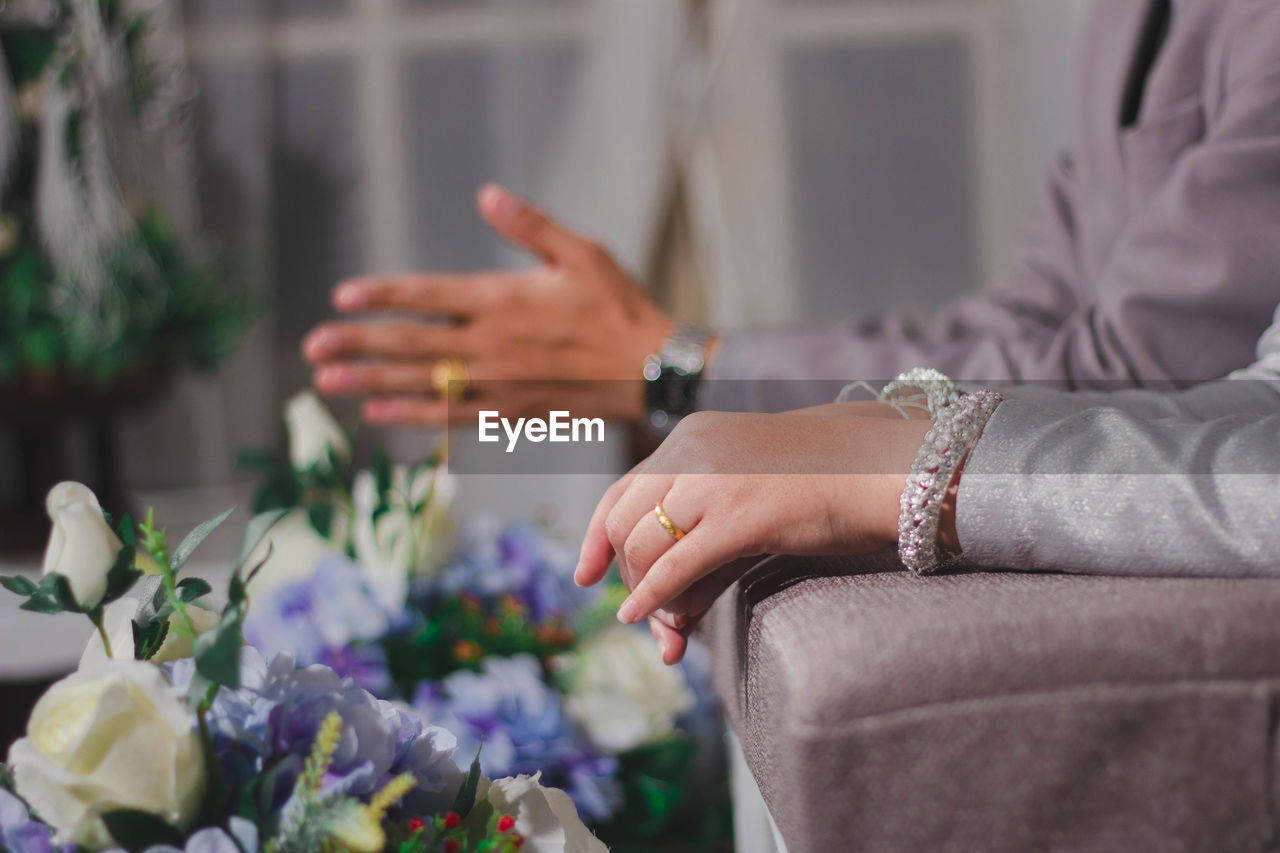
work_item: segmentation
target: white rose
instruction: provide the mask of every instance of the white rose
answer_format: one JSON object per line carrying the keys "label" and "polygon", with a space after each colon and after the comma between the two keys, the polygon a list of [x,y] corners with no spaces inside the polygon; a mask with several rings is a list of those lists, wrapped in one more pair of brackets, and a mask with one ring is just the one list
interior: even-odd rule
{"label": "white rose", "polygon": [[99,815],[120,808],[145,810],[181,827],[197,814],[204,791],[205,777],[201,747],[183,703],[157,667],[134,661],[114,661],[96,670],[76,673],[54,684],[37,702],[28,723],[27,736],[12,744],[8,758],[17,791],[56,832],[55,843],[77,843],[95,850],[112,843]]}
{"label": "white rose", "polygon": [[[91,634],[78,666],[79,671],[99,667],[110,659],[121,660],[133,660],[134,644],[132,620],[139,606],[139,599],[132,597],[124,597],[108,605],[104,612],[103,627],[108,636],[112,650],[112,657],[108,658],[101,638],[96,631]],[[153,665],[193,656],[193,644],[176,629],[181,619],[176,612],[168,617],[169,631],[156,653],[147,661]],[[219,615],[195,605],[188,605],[187,612],[198,636],[213,628],[219,621]]]}
{"label": "white rose", "polygon": [[289,454],[292,467],[299,472],[315,467],[324,472],[330,467],[329,450],[341,461],[348,461],[352,455],[347,435],[315,393],[310,391],[303,391],[291,398],[286,405],[285,418],[289,441]]}
{"label": "white rose", "polygon": [[662,664],[654,641],[647,632],[631,626],[613,625],[605,628],[586,639],[579,649],[578,667],[571,673],[566,706],[568,712],[587,732],[593,743],[606,750],[620,752],[671,734],[679,716],[692,708],[696,700],[680,669]]}
{"label": "white rose", "polygon": [[253,582],[252,593],[261,596],[281,587],[310,577],[320,560],[342,550],[318,534],[311,524],[305,510],[295,508],[275,524],[246,560],[246,568],[256,567],[266,558],[265,563]]}
{"label": "white rose", "polygon": [[[352,540],[357,562],[361,565],[370,587],[384,607],[395,612],[403,607],[411,573],[428,573],[439,567],[448,556],[452,546],[450,511],[454,489],[454,480],[444,468],[421,469],[410,479],[407,466],[394,466],[387,501],[390,507],[375,519],[374,514],[379,498],[375,475],[369,470],[360,471],[355,478],[352,495],[353,509]],[[413,508],[425,501],[417,513]]]}
{"label": "white rose", "polygon": [[532,776],[523,775],[496,780],[486,785],[482,781],[477,798],[485,801],[499,814],[511,815],[515,820],[515,831],[524,838],[522,853],[607,853],[608,848],[590,832],[580,818],[570,797],[560,789],[540,786],[539,773]]}
{"label": "white rose", "polygon": [[76,482],[63,482],[54,486],[46,496],[46,509],[53,526],[43,562],[43,574],[59,573],[67,578],[74,598],[84,608],[91,609],[99,603],[106,592],[107,576],[124,544],[107,523],[96,496],[88,487]]}

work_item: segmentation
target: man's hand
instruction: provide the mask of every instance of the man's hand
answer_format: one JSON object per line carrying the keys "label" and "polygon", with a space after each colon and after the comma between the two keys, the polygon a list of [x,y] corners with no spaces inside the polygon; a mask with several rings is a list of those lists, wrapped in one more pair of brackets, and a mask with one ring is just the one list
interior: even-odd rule
{"label": "man's hand", "polygon": [[[576,415],[638,421],[644,413],[641,371],[644,357],[658,350],[675,326],[599,245],[566,230],[500,186],[489,183],[477,195],[479,213],[499,235],[539,256],[542,265],[524,272],[491,271],[461,274],[414,273],[387,277],[368,276],[341,283],[332,295],[336,310],[354,316],[369,312],[406,311],[406,318],[323,323],[303,340],[303,356],[315,366],[313,384],[324,394],[369,396],[362,409],[365,419],[378,423],[440,424],[471,419],[480,408],[499,409],[506,416],[544,415],[551,409],[568,409]],[[448,356],[464,359],[476,392],[463,402],[438,399],[431,374],[437,361]]]}

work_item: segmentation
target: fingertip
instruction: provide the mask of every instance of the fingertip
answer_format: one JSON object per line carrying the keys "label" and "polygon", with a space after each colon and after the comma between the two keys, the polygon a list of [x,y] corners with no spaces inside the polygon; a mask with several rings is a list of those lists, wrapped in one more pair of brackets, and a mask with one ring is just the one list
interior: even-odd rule
{"label": "fingertip", "polygon": [[368,281],[361,279],[354,279],[339,284],[334,290],[332,299],[334,307],[341,311],[355,311],[367,307],[369,301],[365,286]]}
{"label": "fingertip", "polygon": [[483,185],[477,193],[477,206],[482,215],[492,223],[499,226],[506,226],[511,224],[519,213],[521,206],[520,202],[510,190],[498,183],[490,182]]}
{"label": "fingertip", "polygon": [[327,327],[320,327],[313,330],[304,337],[300,347],[302,357],[307,361],[316,362],[336,353],[340,345],[337,333]]}

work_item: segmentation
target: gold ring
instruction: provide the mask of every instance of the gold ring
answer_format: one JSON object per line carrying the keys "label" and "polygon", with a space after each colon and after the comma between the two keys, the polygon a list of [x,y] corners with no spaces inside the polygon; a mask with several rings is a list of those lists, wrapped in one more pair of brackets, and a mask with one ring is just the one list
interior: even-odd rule
{"label": "gold ring", "polygon": [[431,385],[438,396],[446,400],[455,401],[463,399],[468,394],[470,378],[467,364],[463,359],[456,357],[447,357],[438,361],[433,365],[431,373]]}
{"label": "gold ring", "polygon": [[677,542],[681,540],[686,534],[671,519],[667,514],[660,502],[654,507],[654,513],[658,521],[669,535]]}

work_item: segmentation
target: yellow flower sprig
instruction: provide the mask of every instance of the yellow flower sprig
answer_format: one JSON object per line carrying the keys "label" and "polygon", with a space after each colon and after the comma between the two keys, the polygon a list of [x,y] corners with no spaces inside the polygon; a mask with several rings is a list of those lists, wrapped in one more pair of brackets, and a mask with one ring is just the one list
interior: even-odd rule
{"label": "yellow flower sprig", "polygon": [[318,794],[321,790],[325,774],[330,768],[341,738],[342,719],[338,711],[331,711],[322,722],[298,783],[298,790],[312,796]]}

